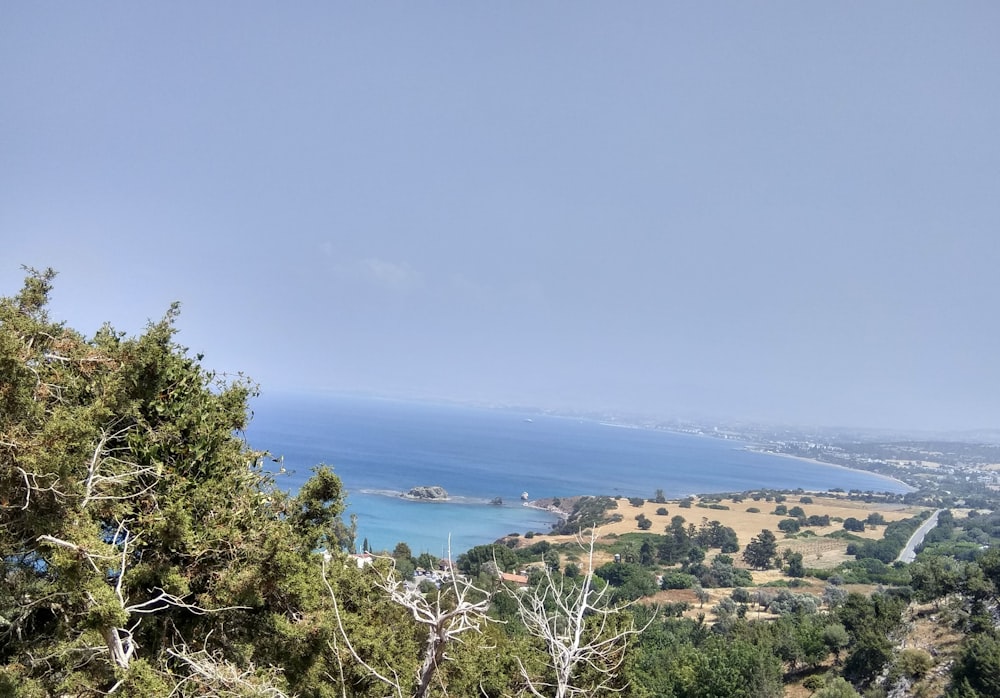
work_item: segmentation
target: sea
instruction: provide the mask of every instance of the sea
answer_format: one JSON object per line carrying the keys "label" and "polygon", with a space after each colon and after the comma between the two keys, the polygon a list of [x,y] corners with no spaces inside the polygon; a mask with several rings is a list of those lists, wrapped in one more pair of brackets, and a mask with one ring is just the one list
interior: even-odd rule
{"label": "sea", "polygon": [[[910,489],[902,483],[870,473],[752,451],[744,442],[650,428],[635,428],[584,418],[538,413],[521,409],[494,408],[343,395],[266,395],[252,402],[253,418],[245,434],[250,447],[269,451],[268,465],[280,488],[296,492],[319,464],[331,465],[346,489],[347,516],[356,515],[358,548],[367,540],[371,550],[391,550],[400,542],[406,542],[415,555],[425,551],[439,557],[458,554],[511,533],[547,532],[557,520],[551,513],[524,505],[522,494],[531,499],[585,495],[603,495],[651,498],[660,488],[669,499],[696,493],[735,492],[759,488],[826,490],[834,488],[900,492]],[[448,490],[449,501],[416,501],[400,496],[415,486],[440,486]]]}

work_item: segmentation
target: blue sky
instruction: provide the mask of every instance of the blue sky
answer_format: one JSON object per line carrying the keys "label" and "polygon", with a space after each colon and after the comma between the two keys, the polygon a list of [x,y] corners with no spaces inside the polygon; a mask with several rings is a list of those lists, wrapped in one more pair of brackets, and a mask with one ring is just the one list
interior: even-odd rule
{"label": "blue sky", "polygon": [[359,390],[404,396],[831,425],[956,429],[1000,426],[1000,242],[1000,6],[994,3],[296,3],[5,3],[0,10],[0,293],[18,290],[22,264],[59,270],[52,311],[87,333],[105,321],[134,334],[175,300],[182,302],[179,340],[219,371],[247,371],[268,391]]}

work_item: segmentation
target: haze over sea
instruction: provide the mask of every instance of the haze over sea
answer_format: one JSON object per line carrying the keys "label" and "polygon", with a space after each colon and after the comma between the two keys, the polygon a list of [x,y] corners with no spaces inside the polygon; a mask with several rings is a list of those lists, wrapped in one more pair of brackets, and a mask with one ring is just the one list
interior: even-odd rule
{"label": "haze over sea", "polygon": [[[660,488],[670,499],[694,493],[740,491],[763,487],[816,490],[836,488],[899,492],[908,489],[901,483],[872,474],[746,450],[746,443],[652,429],[624,428],[592,420],[501,409],[335,395],[261,397],[252,404],[255,415],[246,435],[251,446],[281,457],[286,473],[277,476],[279,487],[296,491],[309,476],[314,465],[332,465],[346,487],[348,514],[358,515],[358,547],[366,537],[374,550],[390,549],[404,540],[416,554],[424,551],[443,557],[450,535],[453,555],[513,532],[547,531],[556,519],[546,512],[523,506],[519,496],[526,491],[532,499],[590,494],[650,497]],[[442,485],[451,496],[450,502],[419,502],[401,498],[399,494],[420,485]],[[503,498],[502,507],[489,504],[496,497]]]}

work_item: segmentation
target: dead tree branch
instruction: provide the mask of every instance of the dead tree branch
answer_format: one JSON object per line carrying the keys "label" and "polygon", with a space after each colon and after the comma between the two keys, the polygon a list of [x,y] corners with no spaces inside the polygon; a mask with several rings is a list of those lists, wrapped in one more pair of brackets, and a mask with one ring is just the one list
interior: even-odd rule
{"label": "dead tree branch", "polygon": [[253,664],[241,669],[217,654],[210,653],[207,649],[192,652],[184,642],[166,649],[166,653],[178,661],[186,670],[187,674],[183,676],[174,676],[175,685],[168,697],[183,693],[183,688],[190,683],[198,695],[210,695],[222,698],[245,698],[249,696],[258,696],[262,698],[292,698],[273,684],[274,677],[261,676]]}
{"label": "dead tree branch", "polygon": [[[521,618],[529,632],[545,644],[554,678],[554,683],[544,682],[531,676],[521,660],[517,660],[529,693],[537,698],[567,698],[586,695],[597,695],[603,692],[621,692],[624,688],[613,685],[625,658],[625,649],[629,639],[646,628],[636,628],[629,615],[623,628],[615,622],[628,605],[609,606],[607,602],[608,586],[596,591],[593,585],[593,564],[594,548],[598,535],[595,529],[590,535],[589,544],[580,539],[580,546],[588,552],[587,570],[580,585],[568,584],[564,577],[558,577],[546,567],[540,584],[532,590],[513,592]],[[592,671],[591,685],[585,687],[574,685],[580,671],[586,668]]]}
{"label": "dead tree branch", "polygon": [[102,430],[87,465],[86,474],[82,483],[84,495],[80,505],[84,509],[92,501],[136,499],[143,496],[155,487],[155,479],[151,478],[149,483],[137,488],[128,486],[134,483],[139,483],[141,476],[156,475],[156,468],[150,465],[144,466],[122,458],[118,454],[128,452],[128,446],[108,446],[109,443],[117,442],[127,434],[131,427],[127,426],[114,432]]}
{"label": "dead tree branch", "polygon": [[[412,694],[413,698],[424,698],[428,692],[437,670],[448,658],[447,649],[453,643],[462,641],[461,636],[467,632],[481,633],[484,625],[490,620],[487,614],[491,600],[489,594],[479,589],[469,580],[452,573],[446,586],[426,596],[417,587],[398,578],[393,567],[380,576],[376,584],[396,604],[408,610],[416,622],[425,628],[427,633],[422,654],[422,660],[416,676],[416,688]],[[398,698],[403,698],[404,691],[395,670],[392,679],[375,670],[360,657],[344,631],[335,593],[326,577],[327,556],[324,556],[323,571],[324,581],[333,600],[335,615],[342,639],[353,659],[364,667],[374,676],[391,688]]]}
{"label": "dead tree branch", "polygon": [[[114,578],[114,592],[120,607],[130,616],[148,615],[171,608],[183,609],[199,615],[248,608],[244,606],[233,606],[209,609],[185,601],[181,598],[162,589],[156,588],[157,595],[138,603],[130,604],[123,591],[123,584],[127,571],[132,538],[125,521],[120,521],[111,542],[111,546],[120,548],[119,555],[98,554],[74,543],[46,535],[39,536],[38,541],[72,550],[85,559],[93,571],[104,579]],[[133,639],[133,633],[141,621],[140,617],[131,628],[108,626],[98,628],[113,662],[120,668],[127,668],[136,648]],[[119,560],[119,569],[106,572],[108,565],[102,562],[99,567],[98,561]],[[97,603],[91,594],[87,594],[88,601],[93,604]]]}

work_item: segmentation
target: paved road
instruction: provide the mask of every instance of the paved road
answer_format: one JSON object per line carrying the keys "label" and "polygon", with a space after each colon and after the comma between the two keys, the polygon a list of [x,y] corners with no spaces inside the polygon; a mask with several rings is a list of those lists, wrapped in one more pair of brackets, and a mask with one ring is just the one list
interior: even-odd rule
{"label": "paved road", "polygon": [[937,525],[937,520],[939,515],[943,510],[939,509],[932,514],[912,535],[896,560],[908,563],[913,561],[916,555],[915,548],[920,545],[928,532]]}

